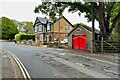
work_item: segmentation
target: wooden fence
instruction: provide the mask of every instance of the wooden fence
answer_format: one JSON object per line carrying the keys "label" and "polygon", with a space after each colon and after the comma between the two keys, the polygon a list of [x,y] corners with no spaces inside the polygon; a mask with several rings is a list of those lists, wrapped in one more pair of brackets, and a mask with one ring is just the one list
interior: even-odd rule
{"label": "wooden fence", "polygon": [[115,41],[95,41],[95,51],[99,52],[103,52],[114,53],[120,53],[120,40],[119,42]]}

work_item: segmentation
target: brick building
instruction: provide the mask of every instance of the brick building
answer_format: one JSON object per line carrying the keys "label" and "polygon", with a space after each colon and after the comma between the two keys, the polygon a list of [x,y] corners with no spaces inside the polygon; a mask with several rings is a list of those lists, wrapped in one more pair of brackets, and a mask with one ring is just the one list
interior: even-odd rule
{"label": "brick building", "polygon": [[60,35],[60,41],[62,41],[68,38],[67,37],[67,36],[69,32],[73,29],[73,25],[63,16],[61,17],[55,21],[53,22],[50,20],[46,18],[38,17],[36,19],[33,28],[34,26],[36,37],[36,43],[38,44],[42,44],[44,42],[51,42],[58,41],[59,37],[59,33]]}

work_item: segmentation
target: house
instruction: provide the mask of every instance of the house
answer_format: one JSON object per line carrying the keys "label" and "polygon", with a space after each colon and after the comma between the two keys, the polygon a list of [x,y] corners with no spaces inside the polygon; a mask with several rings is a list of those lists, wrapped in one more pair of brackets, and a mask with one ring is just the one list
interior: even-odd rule
{"label": "house", "polygon": [[73,25],[63,16],[61,17],[55,21],[53,22],[50,20],[46,18],[38,17],[36,19],[33,27],[34,27],[36,35],[36,42],[37,44],[41,44],[45,42],[51,42],[58,41],[59,37],[60,34],[60,41],[64,41],[62,40],[67,39],[67,36],[69,32],[73,29]]}
{"label": "house", "polygon": [[50,28],[52,21],[46,18],[38,17],[37,17],[33,26],[34,27],[36,36],[35,35],[36,44],[40,44],[44,42],[48,42],[46,41],[49,39],[48,36],[49,38],[48,33],[49,35],[51,28],[50,30],[51,26]]}
{"label": "house", "polygon": [[[59,39],[59,34],[60,36],[60,41],[64,41],[62,40],[67,39],[69,38],[67,36],[69,32],[73,29],[73,25],[63,16],[61,17],[52,23],[52,30],[51,30],[53,33],[53,38],[54,40],[52,41],[58,41]],[[60,35],[59,33],[60,31]]]}
{"label": "house", "polygon": [[[83,50],[87,50],[91,51],[92,43],[92,28],[82,24],[79,24],[75,27],[74,28],[68,35],[68,47],[70,48]],[[95,29],[95,40],[98,40],[100,35],[100,31]]]}

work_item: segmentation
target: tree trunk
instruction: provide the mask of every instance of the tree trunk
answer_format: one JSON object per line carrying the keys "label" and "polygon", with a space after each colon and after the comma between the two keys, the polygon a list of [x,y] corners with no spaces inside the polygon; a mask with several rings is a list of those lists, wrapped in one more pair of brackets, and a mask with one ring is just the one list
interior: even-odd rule
{"label": "tree trunk", "polygon": [[[96,16],[99,23],[99,27],[101,32],[102,37],[105,39],[109,39],[111,36],[113,30],[116,26],[118,22],[118,21],[120,18],[120,12],[117,14],[115,18],[111,21],[112,25],[110,25],[110,21],[111,15],[110,17],[111,9],[113,8],[111,8],[114,4],[114,2],[110,8],[108,8],[109,10],[107,12],[105,10],[105,3],[103,2],[99,2],[99,5],[95,12],[96,12]],[[106,12],[107,13],[106,15],[105,12]],[[106,16],[107,16],[107,17],[106,18]]]}
{"label": "tree trunk", "polygon": [[105,28],[104,23],[105,25],[104,20],[104,3],[102,2],[99,3],[98,12],[99,10],[98,14],[98,18],[99,26],[101,33],[101,34],[104,38],[105,34]]}

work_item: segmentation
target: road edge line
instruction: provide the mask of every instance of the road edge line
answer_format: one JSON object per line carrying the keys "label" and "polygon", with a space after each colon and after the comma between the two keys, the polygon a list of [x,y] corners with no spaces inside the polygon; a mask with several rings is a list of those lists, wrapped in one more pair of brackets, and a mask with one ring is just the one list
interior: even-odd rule
{"label": "road edge line", "polygon": [[27,75],[29,80],[31,80],[30,74],[29,74],[27,70],[21,61],[14,55],[18,60],[24,69]]}
{"label": "road edge line", "polygon": [[[32,80],[30,76],[30,75],[25,67],[21,61],[13,54],[9,51],[8,50],[4,50],[8,52],[7,53],[11,55],[17,63],[21,71],[23,76],[26,80]],[[2,48],[2,50],[3,50],[3,49]],[[28,79],[27,78],[28,76]]]}

